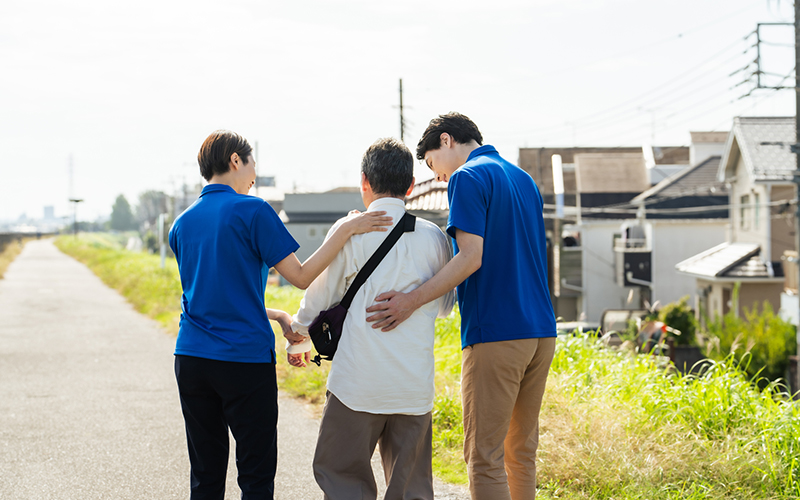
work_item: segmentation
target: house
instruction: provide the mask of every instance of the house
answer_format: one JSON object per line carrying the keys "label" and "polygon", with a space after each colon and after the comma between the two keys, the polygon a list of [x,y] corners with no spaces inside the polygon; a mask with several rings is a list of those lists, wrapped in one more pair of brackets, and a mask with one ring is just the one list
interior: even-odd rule
{"label": "house", "polygon": [[[551,159],[553,153],[562,155],[565,191],[565,225],[561,234],[558,259],[550,244],[549,252],[551,296],[557,315],[567,321],[581,319],[599,321],[604,310],[637,307],[646,301],[672,302],[695,292],[694,280],[676,273],[674,265],[712,245],[725,241],[728,222],[725,208],[709,211],[708,205],[726,206],[728,201],[725,185],[716,179],[717,168],[728,133],[693,132],[691,146],[653,148],[646,154],[643,148],[520,148],[520,165],[536,180],[545,201],[545,226],[551,238],[554,231],[554,200]],[[418,183],[407,200],[407,209],[444,226],[447,218],[447,184],[431,180]],[[631,265],[632,281],[626,278],[625,264]],[[680,212],[686,207],[694,207],[694,211]],[[690,158],[694,158],[698,163],[689,165]]]}
{"label": "house", "polygon": [[[566,320],[579,319],[598,321],[606,309],[637,308],[659,301],[663,304],[694,293],[695,280],[677,274],[673,265],[710,246],[725,241],[727,224],[726,209],[709,210],[709,206],[726,206],[728,201],[725,185],[716,179],[717,166],[725,144],[727,133],[691,132],[691,146],[652,148],[548,148],[520,150],[520,163],[542,179],[540,187],[546,200],[553,200],[549,153],[562,155],[565,195],[565,226],[560,233],[558,254],[552,253],[550,282],[556,314]],[[553,229],[552,219],[545,224]]]}
{"label": "house", "polygon": [[287,193],[283,201],[283,208],[280,215],[290,233],[301,246],[295,254],[301,262],[311,256],[323,242],[329,230],[337,220],[345,216],[352,210],[365,210],[360,191],[357,187],[336,189],[321,193]]}
{"label": "house", "polygon": [[438,181],[434,178],[416,184],[409,195],[406,199],[406,210],[418,217],[426,219],[442,228],[446,227],[449,210],[449,205],[447,193],[447,183]]}
{"label": "house", "polygon": [[[729,185],[730,205],[730,230],[727,240],[676,264],[676,269],[682,274],[696,280],[696,301],[709,317],[721,316],[732,310],[737,313],[740,307],[752,308],[767,300],[777,312],[781,306],[781,296],[786,286],[783,265],[787,255],[795,251],[795,223],[792,205],[796,197],[793,175],[797,165],[796,155],[790,152],[789,145],[795,143],[795,117],[735,117],[718,169],[718,180]],[[734,287],[739,286],[738,301],[734,301]]]}
{"label": "house", "polygon": [[[519,152],[518,165],[532,176],[543,196],[546,206],[555,204],[552,171],[552,155],[560,155],[563,163],[564,202],[567,207],[580,207],[584,209],[603,207],[628,202],[644,190],[673,174],[678,172],[689,166],[690,156],[690,147],[679,146],[675,147],[629,147],[607,148],[602,147],[538,148],[520,148]],[[584,190],[579,197],[576,169],[580,163],[585,174],[590,177],[596,170],[596,175],[611,182],[620,181],[633,169],[635,175],[645,174],[647,179],[634,187],[628,186],[616,190],[591,187],[592,192]],[[647,168],[643,149],[649,149],[652,153],[652,159],[656,168]],[[598,217],[606,218],[610,212],[601,210]],[[546,221],[546,229],[553,231],[552,221]],[[593,217],[590,209],[586,216]]]}

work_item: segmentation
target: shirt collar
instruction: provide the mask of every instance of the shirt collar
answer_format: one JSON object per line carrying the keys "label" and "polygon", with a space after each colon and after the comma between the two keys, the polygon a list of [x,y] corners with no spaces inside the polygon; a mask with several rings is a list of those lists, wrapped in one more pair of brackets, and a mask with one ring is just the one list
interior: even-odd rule
{"label": "shirt collar", "polygon": [[206,194],[216,192],[227,192],[231,193],[236,194],[235,190],[232,187],[225,184],[207,184],[202,190],[200,195],[201,197]]}
{"label": "shirt collar", "polygon": [[492,154],[497,154],[497,150],[493,146],[489,145],[483,145],[473,150],[469,155],[467,161],[469,161],[476,157],[480,155]]}
{"label": "shirt collar", "polygon": [[405,210],[405,203],[404,201],[394,197],[384,197],[372,201],[368,207],[367,211],[375,211],[384,210],[390,208],[400,208]]}

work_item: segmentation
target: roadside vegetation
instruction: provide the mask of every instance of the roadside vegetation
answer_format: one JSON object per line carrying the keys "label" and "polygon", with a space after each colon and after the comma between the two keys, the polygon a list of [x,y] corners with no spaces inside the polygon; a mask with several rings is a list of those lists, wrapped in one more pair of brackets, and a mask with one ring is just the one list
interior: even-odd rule
{"label": "roadside vegetation", "polygon": [[[784,397],[775,382],[763,381],[759,385],[747,371],[754,355],[745,353],[735,341],[734,353],[714,361],[702,375],[682,375],[663,367],[663,358],[607,348],[593,334],[560,338],[549,379],[540,422],[540,448],[538,460],[539,499],[688,500],[759,500],[800,498],[800,406]],[[175,262],[168,259],[167,269],[161,271],[158,256],[124,251],[112,236],[86,236],[78,240],[66,236],[56,240],[60,249],[88,265],[104,281],[127,297],[139,310],[161,321],[168,331],[176,332],[180,292]],[[436,397],[434,405],[434,466],[436,475],[451,482],[467,482],[461,449],[463,445],[460,394],[460,319],[457,311],[436,325]],[[296,370],[287,364],[280,336],[277,346],[280,387],[285,391],[319,405],[324,399],[328,364]],[[267,306],[295,312],[303,293],[290,287],[267,287]],[[756,319],[746,316],[738,326],[759,333]]]}
{"label": "roadside vegetation", "polygon": [[171,334],[177,335],[180,310],[180,301],[181,289],[177,266],[174,259],[167,259],[165,268],[161,269],[159,256],[141,252],[132,252],[124,250],[120,236],[106,233],[85,233],[76,238],[72,236],[59,236],[54,243],[61,251],[83,263],[97,275],[104,283],[120,292],[138,311],[156,320]]}
{"label": "roadside vegetation", "polygon": [[21,252],[28,239],[22,239],[9,242],[0,252],[0,279],[2,279],[8,267]]}

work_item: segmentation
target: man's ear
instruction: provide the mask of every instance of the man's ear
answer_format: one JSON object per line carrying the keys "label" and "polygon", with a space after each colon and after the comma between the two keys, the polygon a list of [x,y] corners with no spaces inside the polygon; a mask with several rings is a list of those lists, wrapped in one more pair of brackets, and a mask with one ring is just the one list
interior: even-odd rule
{"label": "man's ear", "polygon": [[416,178],[412,177],[411,183],[407,191],[405,196],[407,197],[410,196],[411,193],[415,185],[415,179]]}
{"label": "man's ear", "polygon": [[368,180],[367,180],[366,176],[362,171],[361,173],[361,192],[366,192],[372,189],[371,188],[371,187]]}
{"label": "man's ear", "polygon": [[444,132],[443,131],[440,135],[440,148],[447,148],[451,147],[453,143],[453,139],[452,138],[448,133]]}
{"label": "man's ear", "polygon": [[239,154],[235,152],[231,154],[230,161],[230,168],[233,170],[238,170],[240,165],[241,160],[239,155],[237,155]]}

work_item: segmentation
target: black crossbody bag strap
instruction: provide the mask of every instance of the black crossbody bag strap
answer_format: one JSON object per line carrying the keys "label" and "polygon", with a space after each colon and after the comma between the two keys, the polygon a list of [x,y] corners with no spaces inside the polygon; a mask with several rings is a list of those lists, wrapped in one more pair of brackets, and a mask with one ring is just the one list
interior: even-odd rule
{"label": "black crossbody bag strap", "polygon": [[406,212],[395,227],[372,255],[364,266],[359,272],[340,303],[346,311],[349,308],[355,295],[360,288],[404,233],[409,232],[413,232],[415,228],[416,217]]}

